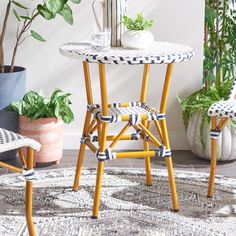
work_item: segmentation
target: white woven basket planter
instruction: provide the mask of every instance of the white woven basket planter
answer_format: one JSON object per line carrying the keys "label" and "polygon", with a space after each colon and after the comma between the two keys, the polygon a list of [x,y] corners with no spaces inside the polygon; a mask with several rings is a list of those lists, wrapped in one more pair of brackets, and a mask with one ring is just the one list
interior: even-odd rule
{"label": "white woven basket planter", "polygon": [[[205,150],[200,140],[200,134],[201,120],[202,120],[200,112],[196,112],[190,119],[188,124],[187,133],[187,139],[190,146],[192,152],[196,155],[202,158],[210,160],[211,158],[211,150],[210,129],[208,124],[207,124],[204,130],[204,136],[206,141],[205,148]],[[234,130],[228,126],[226,126],[218,138],[217,143],[217,160],[226,161],[235,160],[236,158],[236,134],[235,130]]]}

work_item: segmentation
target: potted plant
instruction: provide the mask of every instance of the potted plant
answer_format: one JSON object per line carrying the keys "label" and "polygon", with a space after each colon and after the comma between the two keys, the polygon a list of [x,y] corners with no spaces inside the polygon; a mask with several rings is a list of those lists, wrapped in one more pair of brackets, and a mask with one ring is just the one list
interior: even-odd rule
{"label": "potted plant", "polygon": [[[58,15],[62,16],[67,23],[73,24],[73,20],[72,11],[70,6],[70,2],[76,3],[80,3],[80,0],[73,0],[69,1],[61,0],[45,0],[35,4],[35,9],[30,9],[25,5],[25,1],[7,0],[5,6],[5,14],[1,15],[2,21],[2,28],[0,28],[0,127],[8,129],[18,133],[18,118],[15,112],[8,111],[7,107],[11,102],[21,100],[26,91],[25,87],[26,79],[26,69],[15,65],[15,61],[18,51],[19,46],[23,44],[28,38],[33,38],[41,42],[45,42],[45,39],[38,33],[31,29],[34,21],[40,18],[43,18],[47,20],[53,20]],[[5,37],[8,27],[9,17],[11,13],[15,16],[16,22],[16,41],[13,37],[15,41],[13,45],[12,52],[7,52],[7,54],[11,54],[11,59],[10,64],[4,62],[6,53],[4,49],[5,41]],[[0,154],[0,159],[3,160],[15,158],[15,151],[11,151],[6,153]],[[3,7],[4,3],[1,3],[1,7]]]}
{"label": "potted plant", "polygon": [[[209,126],[210,120],[207,115],[207,112],[210,106],[215,102],[220,100],[224,100],[228,98],[235,74],[236,56],[236,22],[235,20],[236,10],[235,6],[236,0],[229,0],[217,1],[206,0],[205,17],[205,34],[204,53],[205,55],[204,64],[203,87],[193,93],[188,97],[180,101],[182,106],[184,122],[187,132],[187,137],[191,150],[198,156],[207,159],[211,159]],[[236,139],[236,120],[231,120],[218,139],[218,145],[217,160],[229,160],[236,159],[236,149],[234,148],[234,143]]]}
{"label": "potted plant", "polygon": [[145,20],[142,13],[138,13],[135,19],[129,18],[131,17],[125,16],[123,18],[123,22],[126,27],[128,30],[121,37],[121,42],[122,46],[126,48],[137,49],[145,49],[149,47],[150,47],[154,40],[153,34],[149,31],[147,30],[152,27],[154,22],[153,20]]}
{"label": "potted plant", "polygon": [[46,98],[37,92],[31,91],[25,94],[22,100],[11,104],[11,109],[15,111],[19,114],[19,132],[23,135],[31,138],[37,140],[41,144],[41,148],[39,152],[35,153],[35,157],[34,159],[35,163],[52,162],[59,163],[62,157],[63,143],[63,133],[64,123],[68,124],[73,121],[74,118],[73,113],[70,107],[71,102],[68,98],[71,94],[67,93],[63,95],[61,89],[56,89],[52,94],[50,98]]}

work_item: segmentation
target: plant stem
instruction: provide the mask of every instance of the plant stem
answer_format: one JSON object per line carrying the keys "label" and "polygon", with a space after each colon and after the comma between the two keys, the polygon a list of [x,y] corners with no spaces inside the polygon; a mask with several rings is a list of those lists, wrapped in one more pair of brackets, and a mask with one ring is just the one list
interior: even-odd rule
{"label": "plant stem", "polygon": [[219,59],[219,34],[220,30],[219,28],[220,24],[219,13],[219,7],[220,5],[219,0],[217,0],[216,3],[215,8],[216,6],[216,27],[215,31],[216,35],[216,43],[215,47],[216,46],[215,50],[216,54],[216,86],[219,87],[220,87],[221,80],[220,76]]}
{"label": "plant stem", "polygon": [[26,20],[24,23],[19,33],[19,35],[17,35],[17,37],[13,52],[12,57],[10,69],[10,72],[13,72],[14,71],[14,67],[17,51],[19,44],[21,44],[21,42],[20,41],[24,33],[28,30],[31,25],[33,21],[39,14],[38,12],[34,14],[30,20],[26,23]]}
{"label": "plant stem", "polygon": [[11,7],[11,0],[9,0],[7,6],[4,19],[3,23],[2,32],[1,30],[0,45],[0,73],[4,73],[4,55],[3,44],[6,31],[7,25],[8,20]]}

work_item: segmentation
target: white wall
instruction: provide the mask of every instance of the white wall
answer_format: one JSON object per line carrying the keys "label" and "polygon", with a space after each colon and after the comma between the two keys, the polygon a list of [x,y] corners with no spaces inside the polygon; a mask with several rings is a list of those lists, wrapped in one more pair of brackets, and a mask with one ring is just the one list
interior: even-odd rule
{"label": "white wall", "polygon": [[[51,92],[53,88],[59,87],[65,91],[73,94],[71,98],[75,115],[75,121],[65,129],[65,137],[64,148],[79,148],[79,137],[82,130],[86,104],[86,98],[83,77],[83,73],[81,63],[77,61],[63,57],[58,52],[59,46],[65,42],[89,39],[95,24],[92,14],[91,5],[92,0],[83,0],[80,5],[74,7],[74,25],[70,26],[64,23],[60,17],[53,22],[47,22],[42,19],[38,19],[35,23],[32,28],[40,33],[47,39],[47,43],[39,43],[33,40],[29,40],[20,48],[17,59],[17,64],[27,67],[28,72],[27,77],[27,89],[38,90],[43,89],[47,95]],[[129,15],[133,16],[138,12],[142,12],[150,19],[155,20],[155,25],[152,31],[155,36],[156,40],[174,42],[188,45],[194,49],[196,54],[193,61],[177,64],[175,66],[167,111],[170,139],[173,149],[188,149],[185,132],[182,120],[180,107],[176,99],[176,95],[183,97],[187,96],[193,91],[201,86],[202,71],[204,2],[203,0],[147,0],[143,1],[137,0],[128,1],[128,7]],[[139,98],[139,94],[141,82],[142,70],[142,66],[107,66],[107,72],[109,93],[108,94],[109,98],[112,102],[121,101],[134,101]],[[161,87],[158,83],[163,81],[163,77],[165,69],[165,65],[152,65],[151,70],[149,89],[148,102],[152,105],[158,104],[161,92]],[[11,43],[14,39],[15,19],[11,16],[6,42],[6,53],[10,52],[12,45]],[[95,100],[101,101],[98,91],[99,87],[96,65],[92,65],[91,69]],[[140,143],[137,142],[132,144],[127,143],[119,148],[141,148]],[[1,4],[0,14],[2,17],[3,9]],[[5,57],[9,60],[9,54]]]}

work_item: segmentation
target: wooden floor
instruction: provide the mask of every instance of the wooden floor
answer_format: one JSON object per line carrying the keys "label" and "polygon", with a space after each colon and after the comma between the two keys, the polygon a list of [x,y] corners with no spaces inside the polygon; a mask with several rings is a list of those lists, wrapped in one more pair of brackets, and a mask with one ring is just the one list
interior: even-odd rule
{"label": "wooden floor", "polygon": [[[173,151],[173,159],[174,169],[179,170],[192,171],[209,173],[210,161],[204,160],[197,157],[189,151]],[[74,167],[76,164],[78,150],[64,150],[63,157],[60,163],[56,165],[51,163],[43,164],[38,164],[36,169],[40,170],[47,169],[59,168],[70,167]],[[107,161],[105,166],[113,167],[132,168],[144,168],[144,163],[143,159],[137,159],[123,159]],[[236,177],[236,161],[234,162],[219,162],[217,166],[217,174],[222,175],[229,177]],[[96,157],[89,151],[86,151],[84,162],[84,167],[96,167],[97,161]],[[165,160],[162,158],[157,159],[151,158],[151,164],[152,168],[165,168]],[[17,159],[7,162],[15,165],[20,166],[20,163],[17,157]],[[7,174],[11,172],[1,168],[0,169],[0,174]]]}

